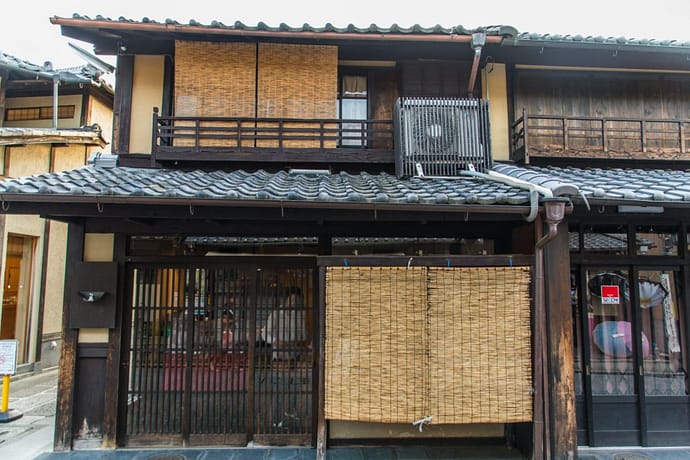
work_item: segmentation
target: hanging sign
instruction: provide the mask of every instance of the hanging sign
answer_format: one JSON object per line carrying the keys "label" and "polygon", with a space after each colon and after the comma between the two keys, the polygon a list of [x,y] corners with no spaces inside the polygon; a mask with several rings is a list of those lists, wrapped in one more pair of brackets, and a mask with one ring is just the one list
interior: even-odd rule
{"label": "hanging sign", "polygon": [[601,300],[602,304],[620,304],[620,291],[618,285],[601,285]]}
{"label": "hanging sign", "polygon": [[12,340],[0,340],[0,375],[14,375],[16,372],[16,361],[18,340],[14,339]]}

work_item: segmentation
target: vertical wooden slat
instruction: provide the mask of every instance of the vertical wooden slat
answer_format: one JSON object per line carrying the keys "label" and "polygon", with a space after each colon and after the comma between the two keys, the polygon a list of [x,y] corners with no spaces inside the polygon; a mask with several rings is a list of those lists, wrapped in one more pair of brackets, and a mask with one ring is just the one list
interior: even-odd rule
{"label": "vertical wooden slat", "polygon": [[[72,443],[72,420],[74,401],[74,390],[78,331],[68,327],[69,321],[69,312],[67,307],[69,303],[74,283],[73,271],[66,270],[65,285],[63,301],[63,310],[62,329],[63,333],[58,376],[57,404],[55,426],[54,450],[61,451],[70,450]],[[82,261],[84,244],[84,226],[77,224],[69,224],[68,229],[66,256],[66,265],[75,264]]]}

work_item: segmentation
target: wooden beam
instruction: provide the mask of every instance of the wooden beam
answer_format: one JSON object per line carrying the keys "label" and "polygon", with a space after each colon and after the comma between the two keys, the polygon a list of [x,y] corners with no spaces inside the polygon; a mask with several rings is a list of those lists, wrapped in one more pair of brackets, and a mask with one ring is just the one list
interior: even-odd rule
{"label": "wooden beam", "polygon": [[544,365],[548,366],[549,383],[544,390],[550,392],[547,410],[549,410],[551,459],[567,459],[576,457],[577,439],[577,426],[576,422],[572,311],[570,283],[570,266],[567,222],[561,222],[557,236],[544,247],[545,284],[546,292],[545,296],[547,329],[546,343],[548,360]]}
{"label": "wooden beam", "polygon": [[[65,277],[63,304],[62,331],[63,336],[62,340],[58,378],[58,383],[55,427],[54,450],[59,451],[71,450],[72,444],[72,420],[74,405],[74,390],[78,331],[69,328],[69,312],[67,307],[69,303],[74,282],[73,271],[67,270]],[[84,226],[71,224],[68,229],[66,256],[66,265],[69,266],[82,261],[84,245]]]}

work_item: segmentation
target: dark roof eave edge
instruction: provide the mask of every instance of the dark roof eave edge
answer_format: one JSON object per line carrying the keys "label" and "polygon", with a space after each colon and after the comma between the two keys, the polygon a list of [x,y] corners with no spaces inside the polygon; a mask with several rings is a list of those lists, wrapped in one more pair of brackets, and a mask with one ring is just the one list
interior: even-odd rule
{"label": "dark roof eave edge", "polygon": [[528,215],[530,211],[530,205],[495,204],[491,205],[473,204],[438,204],[416,203],[360,202],[309,201],[303,200],[235,200],[204,198],[153,198],[143,197],[79,196],[58,196],[51,194],[30,194],[0,193],[0,200],[4,214],[12,214],[11,207],[12,202],[23,203],[33,203],[45,205],[56,204],[93,204],[99,207],[110,204],[119,205],[143,205],[217,207],[246,207],[287,208],[291,209],[300,208],[356,210],[416,211],[481,213],[486,214],[517,214]]}
{"label": "dark roof eave edge", "polygon": [[[332,32],[298,31],[276,31],[236,29],[174,23],[164,23],[122,22],[103,20],[93,20],[51,17],[51,24],[78,29],[88,29],[99,30],[104,29],[130,31],[141,31],[145,29],[152,32],[221,35],[244,37],[275,37],[310,38],[316,40],[411,41],[422,42],[426,41],[439,42],[469,42],[473,39],[471,34],[425,34],[382,33]],[[488,35],[486,39],[487,43],[501,44],[507,38],[513,38],[512,32],[506,32],[502,35]]]}
{"label": "dark roof eave edge", "polygon": [[[686,208],[690,208],[690,201],[665,201],[643,200],[636,200],[624,199],[618,200],[610,198],[594,198],[587,195],[586,200],[589,205],[593,207],[628,205],[637,206],[659,207],[670,208],[676,208],[681,209]],[[573,197],[570,198],[574,204],[585,206],[585,201],[580,197]]]}

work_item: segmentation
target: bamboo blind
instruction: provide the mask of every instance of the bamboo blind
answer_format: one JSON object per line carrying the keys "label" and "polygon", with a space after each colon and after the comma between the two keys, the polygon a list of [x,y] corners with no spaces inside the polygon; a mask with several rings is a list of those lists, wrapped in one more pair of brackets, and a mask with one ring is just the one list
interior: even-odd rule
{"label": "bamboo blind", "polygon": [[530,269],[525,267],[434,268],[414,267],[329,267],[327,271],[326,310],[326,419],[394,423],[408,423],[432,415],[432,423],[508,423],[532,420],[532,388],[530,310]]}
{"label": "bamboo blind", "polygon": [[532,383],[529,281],[529,267],[468,267],[464,268],[429,268],[429,320],[430,413],[438,423],[506,423],[532,420]]}
{"label": "bamboo blind", "polygon": [[427,387],[425,314],[426,294],[426,269],[422,267],[407,268],[395,267],[369,267],[345,268],[330,267],[327,272],[326,329],[326,396],[325,405],[326,417],[330,419],[394,423],[409,423],[412,418],[426,412],[424,396]]}
{"label": "bamboo blind", "polygon": [[[259,48],[257,115],[260,118],[334,119],[336,115],[337,93],[337,68],[338,64],[337,47],[321,45],[304,45],[261,43]],[[291,148],[299,148],[320,147],[319,140],[286,140],[282,147]],[[257,141],[258,147],[275,147],[278,143],[274,140]],[[313,124],[292,124],[286,128],[314,128]],[[335,141],[327,141],[325,148],[335,147]]]}
{"label": "bamboo blind", "polygon": [[[175,115],[194,117],[254,117],[256,97],[256,45],[248,43],[235,43],[176,41],[175,56]],[[236,140],[220,139],[205,139],[201,145],[208,146],[226,145],[230,142],[236,144]],[[225,128],[229,131],[237,126],[233,123],[225,123],[213,122],[213,126],[216,130]],[[183,146],[194,145],[194,139],[177,138],[174,145]],[[193,126],[193,122],[177,122],[176,126]],[[216,132],[220,135],[225,133],[221,131]]]}

